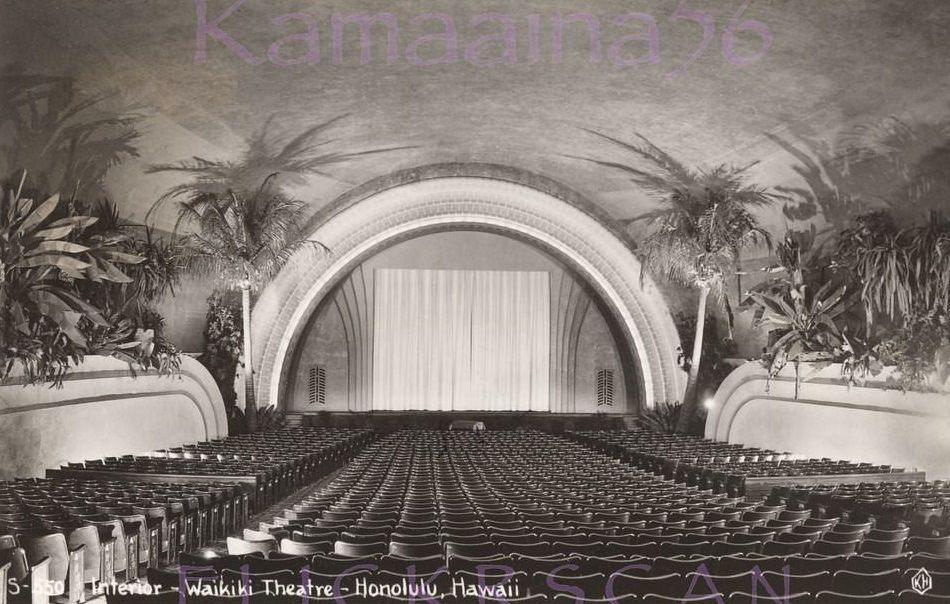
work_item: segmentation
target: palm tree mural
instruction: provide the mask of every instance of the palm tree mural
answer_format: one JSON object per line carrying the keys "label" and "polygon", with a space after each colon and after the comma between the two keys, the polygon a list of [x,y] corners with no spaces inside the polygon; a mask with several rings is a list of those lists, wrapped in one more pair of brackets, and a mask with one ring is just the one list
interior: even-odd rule
{"label": "palm tree mural", "polygon": [[728,305],[725,291],[726,277],[735,272],[739,251],[745,247],[761,243],[771,244],[770,238],[750,209],[772,203],[777,197],[767,190],[748,183],[747,172],[751,165],[739,168],[719,166],[707,169],[688,167],[640,135],[640,144],[630,144],[602,134],[593,133],[620,146],[648,165],[646,169],[615,162],[592,160],[598,164],[623,170],[634,184],[660,200],[660,208],[624,222],[647,220],[653,227],[638,249],[646,267],[671,281],[698,290],[698,301],[696,327],[683,412],[678,419],[677,431],[686,431],[697,409],[697,383],[702,356],[702,346],[708,299],[711,295],[721,304]]}
{"label": "palm tree mural", "polygon": [[842,133],[839,138],[839,151],[837,162],[856,194],[870,201],[877,207],[887,207],[900,217],[913,220],[925,219],[932,211],[945,210],[950,192],[950,121],[935,122],[914,120],[906,121],[893,116],[877,121],[858,125]]}
{"label": "palm tree mural", "polygon": [[9,135],[0,148],[0,174],[9,175],[24,169],[29,177],[23,190],[44,192],[61,191],[65,198],[92,200],[106,197],[103,180],[110,169],[125,160],[138,157],[137,143],[140,136],[138,129],[142,116],[111,93],[95,94],[83,92],[71,78],[24,74],[14,67],[7,67],[0,76],[0,128],[9,129]]}
{"label": "palm tree mural", "polygon": [[831,145],[817,138],[804,134],[799,135],[793,140],[766,132],[767,137],[798,161],[792,168],[802,179],[804,186],[777,186],[775,190],[787,197],[782,210],[787,219],[797,221],[808,221],[821,214],[827,224],[822,233],[844,228],[854,216],[861,213],[866,206],[852,190],[847,177],[842,172]]}
{"label": "palm tree mural", "polygon": [[894,116],[879,120],[857,124],[837,134],[832,141],[828,141],[800,125],[792,126],[790,135],[782,136],[766,132],[767,137],[795,159],[794,171],[800,175],[804,186],[775,187],[777,191],[787,195],[789,200],[782,210],[789,219],[805,221],[822,215],[827,225],[823,232],[845,230],[856,216],[875,209],[889,209],[902,219],[917,220],[936,210],[944,210],[950,191],[950,121],[904,121]]}
{"label": "palm tree mural", "polygon": [[349,152],[331,150],[334,139],[326,137],[327,130],[347,116],[341,116],[314,126],[287,140],[271,133],[271,118],[248,139],[243,154],[235,160],[213,160],[197,157],[177,163],[152,166],[147,171],[183,173],[190,177],[188,181],[172,188],[153,206],[152,211],[168,200],[177,199],[179,215],[175,231],[185,225],[193,230],[183,237],[188,253],[187,264],[193,273],[214,279],[229,289],[241,291],[242,301],[244,385],[246,422],[248,431],[256,431],[259,420],[254,388],[251,330],[252,295],[264,287],[294,255],[300,252],[331,252],[318,242],[308,240],[299,228],[305,223],[306,206],[283,192],[288,186],[301,183],[310,175],[327,175],[326,168],[367,155],[407,148],[395,147]]}

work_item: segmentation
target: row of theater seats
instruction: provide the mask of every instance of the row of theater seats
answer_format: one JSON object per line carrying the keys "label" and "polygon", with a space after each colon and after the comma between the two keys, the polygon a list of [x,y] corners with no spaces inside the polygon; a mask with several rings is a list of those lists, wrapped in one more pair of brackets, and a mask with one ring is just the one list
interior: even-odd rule
{"label": "row of theater seats", "polygon": [[950,534],[950,485],[943,481],[923,482],[898,482],[808,486],[774,486],[768,499],[798,509],[808,509],[818,516],[842,517],[857,522],[872,522],[879,527],[908,527],[911,535],[934,536]]}
{"label": "row of theater seats", "polygon": [[569,431],[564,434],[570,438],[622,461],[688,485],[733,495],[744,494],[746,478],[787,477],[792,481],[795,477],[810,476],[879,474],[903,471],[890,466],[825,459],[797,459],[789,453],[749,447],[685,435],[660,433],[647,430],[627,431]]}
{"label": "row of theater seats", "polygon": [[[621,432],[571,432],[570,437],[632,464],[652,470],[678,482],[730,493],[740,492],[744,480],[765,475],[787,477],[789,485],[772,488],[770,502],[782,504],[793,510],[810,509],[815,517],[837,517],[858,522],[873,521],[878,528],[910,527],[911,535],[932,537],[950,533],[950,485],[943,481],[902,481],[812,486],[795,486],[796,478],[803,476],[879,473],[892,471],[890,467],[825,460],[789,460],[787,454],[677,435],[667,435],[641,431]],[[750,470],[752,465],[769,470],[761,472]]]}
{"label": "row of theater seats", "polygon": [[144,475],[209,476],[246,477],[256,480],[255,505],[263,507],[328,473],[375,437],[372,431],[363,429],[296,427],[258,433],[240,435],[163,450],[141,455],[128,455],[69,463],[61,469],[70,476]]}
{"label": "row of theater seats", "polygon": [[[425,583],[428,591],[420,592],[436,601],[477,602],[463,586],[505,586],[483,594],[483,602],[528,601],[588,602],[633,601],[677,602],[686,601],[753,602],[940,602],[950,598],[950,560],[924,555],[904,557],[905,566],[890,568],[894,561],[873,556],[833,557],[798,556],[782,557],[743,555],[717,557],[597,558],[569,555],[545,558],[514,555],[473,558],[458,556],[407,559],[399,556],[348,558],[333,556],[292,556],[274,553],[267,557],[256,555],[230,555],[212,559],[190,558],[176,571],[149,570],[149,584],[172,592],[185,586],[189,594],[201,594],[203,584],[247,585],[260,601],[281,602],[300,601],[298,586],[303,586],[311,601],[401,602],[414,601],[397,586]],[[913,590],[922,568],[927,570],[931,583],[927,595],[922,597]]]}
{"label": "row of theater seats", "polygon": [[81,601],[85,583],[136,580],[141,566],[153,567],[177,563],[179,553],[195,550],[234,531],[246,523],[250,512],[248,496],[237,486],[219,483],[160,484],[143,482],[82,480],[76,479],[25,479],[0,484],[0,565],[9,564],[8,575],[19,586],[15,591],[23,592],[26,586],[53,585],[48,595],[63,596],[70,602]]}
{"label": "row of theater seats", "polygon": [[[0,570],[11,582],[7,589],[0,589],[0,604],[10,595],[42,602],[53,596],[69,603],[79,602],[89,595],[90,584],[137,581],[143,568],[176,565],[181,554],[194,551],[245,527],[251,513],[274,497],[314,481],[339,466],[374,436],[367,430],[298,428],[252,435],[244,435],[157,452],[153,455],[92,460],[49,471],[50,478],[17,480],[0,484]],[[134,465],[137,459],[153,460],[155,464]],[[253,481],[234,479],[254,475]]]}
{"label": "row of theater seats", "polygon": [[[724,586],[737,587],[727,577],[754,569],[731,565],[752,562],[779,573],[787,562],[792,575],[790,589],[810,595],[837,589],[854,596],[899,591],[920,567],[933,568],[934,573],[950,572],[950,537],[911,537],[906,527],[883,528],[815,515],[810,509],[789,509],[787,505],[720,495],[681,484],[624,464],[573,441],[533,431],[472,433],[403,430],[371,444],[329,484],[242,538],[229,540],[230,555],[255,553],[280,556],[310,556],[311,571],[330,573],[391,558],[415,562],[446,562],[454,573],[461,560],[474,565],[510,561],[515,572],[527,573],[523,582],[536,586],[535,573],[553,571],[529,567],[535,561],[557,560],[577,566],[568,573],[578,576],[597,575],[587,582],[590,588],[627,564],[677,559],[686,561],[667,582],[681,587],[689,573],[716,573]],[[632,582],[624,593],[640,595],[663,592],[655,584]]]}

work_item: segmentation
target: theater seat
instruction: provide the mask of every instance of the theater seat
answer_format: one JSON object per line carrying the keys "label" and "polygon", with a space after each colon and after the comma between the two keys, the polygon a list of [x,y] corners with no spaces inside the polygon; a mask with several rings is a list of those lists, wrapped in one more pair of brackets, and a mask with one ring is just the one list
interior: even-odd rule
{"label": "theater seat", "polygon": [[334,553],[342,557],[355,558],[389,554],[389,549],[387,543],[381,541],[377,542],[363,543],[354,543],[340,540],[336,542],[334,546]]}
{"label": "theater seat", "polygon": [[812,552],[822,555],[829,556],[847,556],[855,553],[857,547],[860,541],[857,539],[852,539],[847,541],[837,542],[820,539],[812,545]]}
{"label": "theater seat", "polygon": [[613,594],[633,593],[642,594],[649,593],[661,595],[676,596],[682,597],[686,590],[687,585],[684,580],[684,576],[680,574],[673,574],[654,576],[645,576],[629,575],[625,573],[616,573],[608,576],[604,594],[608,597]]}
{"label": "theater seat", "polygon": [[571,590],[579,590],[583,592],[585,601],[589,598],[602,598],[604,594],[604,589],[606,582],[606,577],[603,573],[581,574],[564,570],[554,574],[546,572],[537,572],[532,575],[530,581],[532,588],[532,593],[544,593],[553,597]]}
{"label": "theater seat", "polygon": [[884,540],[865,538],[861,543],[859,549],[860,553],[870,553],[888,556],[900,554],[903,550],[904,546],[904,539]]}
{"label": "theater seat", "polygon": [[328,553],[333,550],[334,544],[328,541],[306,542],[300,542],[289,539],[283,539],[280,543],[280,552],[297,556],[304,556],[316,554],[323,554]]}
{"label": "theater seat", "polygon": [[[744,592],[734,592],[730,594],[727,600],[727,604],[772,604],[776,601],[760,591],[755,595]],[[779,601],[783,604],[812,604],[814,598],[812,594],[808,593],[793,593],[789,594],[779,593]]]}
{"label": "theater seat", "polygon": [[406,558],[422,558],[441,555],[443,550],[440,544],[436,541],[413,543],[408,543],[400,542],[394,539],[389,543],[389,554]]}
{"label": "theater seat", "polygon": [[931,554],[924,553],[920,554],[912,554],[908,562],[908,567],[915,568],[926,568],[930,571],[945,572],[950,572],[950,558],[935,556]]}
{"label": "theater seat", "polygon": [[868,553],[849,557],[846,564],[845,570],[866,573],[874,573],[894,569],[898,569],[902,570],[906,568],[910,557],[906,554],[902,554],[887,556]]}
{"label": "theater seat", "polygon": [[106,556],[105,550],[113,550],[114,541],[111,537],[111,526],[106,531],[110,536],[107,541],[103,539],[97,526],[86,526],[74,529],[69,534],[67,541],[70,550],[74,551],[79,548],[84,548],[84,566],[83,579],[84,583],[91,583],[99,581],[112,581],[111,577],[105,576],[112,570],[104,568]]}
{"label": "theater seat", "polygon": [[[20,541],[25,552],[27,560],[31,567],[37,567],[48,561],[47,573],[51,588],[50,595],[66,595],[69,602],[77,602],[82,598],[84,577],[84,547],[80,546],[73,550],[68,549],[66,538],[62,533],[54,533],[42,536],[21,536]],[[60,585],[62,589],[55,587]]]}
{"label": "theater seat", "polygon": [[[533,594],[535,595],[525,596],[518,598],[513,597],[509,598],[494,598],[488,597],[482,598],[476,601],[485,604],[507,603],[518,604],[541,604],[549,601],[549,598],[544,594]],[[446,604],[472,604],[472,597],[457,597],[450,595],[446,595],[442,601]]]}
{"label": "theater seat", "polygon": [[798,574],[807,574],[824,571],[833,572],[844,569],[847,563],[847,558],[844,556],[827,556],[815,554],[809,554],[805,556],[789,556],[786,560],[790,568],[791,572]]}
{"label": "theater seat", "polygon": [[899,593],[895,604],[935,604],[940,603],[944,604],[950,600],[947,596],[936,595],[928,593],[926,594],[920,594],[912,590],[904,590]]}
{"label": "theater seat", "polygon": [[906,546],[908,550],[917,553],[926,553],[945,558],[950,558],[950,535],[939,537],[916,537],[912,536],[907,539]]}
{"label": "theater seat", "polygon": [[[584,604],[629,604],[640,601],[637,595],[633,594],[616,595],[612,598],[586,598],[583,600]],[[558,594],[552,601],[561,604],[575,604],[577,600],[576,596],[567,594]]]}
{"label": "theater seat", "polygon": [[[800,555],[804,555],[811,546],[812,542],[808,539],[793,539],[789,540],[783,539],[777,539],[764,543],[762,549],[762,553],[766,555],[777,556]],[[777,536],[780,537],[787,533],[782,533]]]}
{"label": "theater seat", "polygon": [[856,595],[868,595],[888,591],[897,591],[901,574],[901,570],[895,569],[874,573],[861,573],[847,570],[837,571],[833,577],[833,591]]}
{"label": "theater seat", "polygon": [[897,596],[895,592],[890,591],[869,595],[852,595],[829,591],[817,593],[815,600],[815,604],[894,604]]}
{"label": "theater seat", "polygon": [[785,582],[788,580],[789,590],[794,593],[805,592],[813,594],[822,591],[831,590],[833,585],[833,578],[831,573],[827,571],[805,574],[799,574],[768,571],[762,574],[762,579],[777,592],[784,589]]}
{"label": "theater seat", "polygon": [[276,539],[272,538],[257,540],[249,540],[232,537],[228,537],[226,541],[228,554],[233,555],[247,554],[257,552],[265,555],[278,550],[278,544]]}
{"label": "theater seat", "polygon": [[651,593],[641,597],[638,601],[644,604],[674,604],[697,603],[697,604],[714,603],[719,604],[724,601],[725,596],[722,594],[713,594],[693,597],[671,596],[660,595]]}

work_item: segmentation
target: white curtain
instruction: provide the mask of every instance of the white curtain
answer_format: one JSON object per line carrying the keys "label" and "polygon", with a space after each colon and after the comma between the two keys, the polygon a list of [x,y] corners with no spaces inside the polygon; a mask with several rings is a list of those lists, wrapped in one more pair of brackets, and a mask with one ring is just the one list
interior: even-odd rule
{"label": "white curtain", "polygon": [[373,378],[373,408],[377,410],[434,410],[545,411],[549,410],[550,306],[549,280],[547,272],[377,269],[375,275]]}

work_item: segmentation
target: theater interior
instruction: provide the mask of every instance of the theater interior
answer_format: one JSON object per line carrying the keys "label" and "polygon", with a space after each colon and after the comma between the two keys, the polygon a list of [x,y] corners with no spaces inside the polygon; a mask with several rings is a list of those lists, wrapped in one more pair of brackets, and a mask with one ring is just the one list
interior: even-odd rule
{"label": "theater interior", "polygon": [[0,604],[536,603],[898,604],[950,602],[950,36],[950,4],[944,0],[589,0],[321,2],[302,0],[0,0]]}

